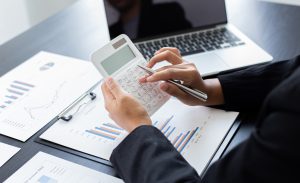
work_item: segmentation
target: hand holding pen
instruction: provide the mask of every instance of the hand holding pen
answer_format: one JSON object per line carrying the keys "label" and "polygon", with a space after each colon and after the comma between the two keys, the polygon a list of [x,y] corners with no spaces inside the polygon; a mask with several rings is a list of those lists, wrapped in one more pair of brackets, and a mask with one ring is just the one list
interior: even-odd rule
{"label": "hand holding pen", "polygon": [[[208,97],[207,94],[199,90],[191,88],[191,87],[184,85],[182,81],[180,80],[168,79],[166,81],[175,85],[183,91],[198,99],[203,100],[201,101],[206,102]],[[138,65],[138,66],[150,75],[152,75],[156,73],[155,71],[147,67],[140,65]],[[149,80],[148,78],[147,80]]]}
{"label": "hand holding pen", "polygon": [[[161,84],[161,89],[180,100],[184,103],[188,105],[213,105],[223,103],[224,101],[221,87],[218,79],[203,80],[195,65],[191,63],[184,63],[178,49],[174,48],[163,48],[156,52],[154,56],[149,62],[146,68],[142,68],[150,75],[148,75],[140,79],[140,83],[162,81],[166,81]],[[165,60],[173,65],[165,66],[155,71],[151,69],[154,65]],[[144,66],[140,66],[141,68]]]}

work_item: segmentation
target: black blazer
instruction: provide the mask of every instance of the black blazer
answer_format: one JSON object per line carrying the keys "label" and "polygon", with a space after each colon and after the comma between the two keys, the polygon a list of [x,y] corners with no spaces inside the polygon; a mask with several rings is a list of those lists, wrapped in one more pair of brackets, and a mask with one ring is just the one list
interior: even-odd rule
{"label": "black blazer", "polygon": [[[138,33],[137,38],[141,38],[158,35],[172,32],[187,29],[192,27],[191,23],[186,19],[184,10],[178,3],[174,2],[167,3],[153,4],[151,0],[142,0],[141,11],[138,26]],[[109,29],[111,38],[114,38],[123,33],[124,33],[122,22],[119,20],[118,22],[110,26]]]}
{"label": "black blazer", "polygon": [[240,144],[219,160],[210,167],[202,179],[198,175],[196,171],[191,167],[164,136],[161,132],[154,127],[148,126],[143,126],[136,129],[130,134],[125,139],[113,152],[111,157],[111,161],[122,179],[126,182],[139,183],[148,182],[159,183],[190,182],[225,183],[234,182],[239,183],[278,182],[300,182],[299,174],[300,172],[300,66],[300,57],[287,61],[277,62],[249,68],[241,71],[230,74],[219,76],[225,98],[225,102],[227,109],[240,111],[244,110],[249,111],[260,109],[260,114],[256,124],[256,128],[249,138]]}

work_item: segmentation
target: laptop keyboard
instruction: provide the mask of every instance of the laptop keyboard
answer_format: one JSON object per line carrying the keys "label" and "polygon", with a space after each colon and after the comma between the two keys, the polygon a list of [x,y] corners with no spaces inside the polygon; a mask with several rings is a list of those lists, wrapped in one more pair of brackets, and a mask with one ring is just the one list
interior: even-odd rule
{"label": "laptop keyboard", "polygon": [[154,54],[158,50],[163,47],[174,47],[178,48],[183,56],[186,55],[204,52],[220,49],[228,48],[246,44],[228,30],[225,28],[217,28],[211,30],[195,32],[160,39],[143,42],[135,44],[140,51],[146,59],[150,59]]}

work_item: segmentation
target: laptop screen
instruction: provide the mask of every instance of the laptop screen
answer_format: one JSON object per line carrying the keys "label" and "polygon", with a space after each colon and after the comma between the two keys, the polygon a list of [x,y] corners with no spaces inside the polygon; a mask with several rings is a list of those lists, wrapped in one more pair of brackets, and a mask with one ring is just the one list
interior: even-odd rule
{"label": "laptop screen", "polygon": [[109,30],[111,39],[123,33],[128,35],[132,40],[141,39],[154,36],[158,36],[164,34],[170,34],[175,32],[184,31],[211,25],[215,25],[221,23],[225,23],[227,19],[224,0],[104,0],[105,8],[109,26]]}

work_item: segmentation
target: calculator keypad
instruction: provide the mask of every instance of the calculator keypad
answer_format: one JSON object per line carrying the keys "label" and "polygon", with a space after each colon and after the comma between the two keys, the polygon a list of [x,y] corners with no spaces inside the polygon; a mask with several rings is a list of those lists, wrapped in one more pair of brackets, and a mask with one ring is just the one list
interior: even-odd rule
{"label": "calculator keypad", "polygon": [[[159,88],[159,82],[151,83],[139,83],[139,78],[140,78],[146,75],[146,72],[142,69],[136,65],[133,67],[131,67],[116,76],[115,78],[122,88],[127,92],[134,96],[146,109],[149,115],[151,115],[157,110],[168,100],[170,96],[164,92]],[[147,65],[146,64],[146,63],[141,60],[137,64]]]}

